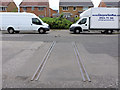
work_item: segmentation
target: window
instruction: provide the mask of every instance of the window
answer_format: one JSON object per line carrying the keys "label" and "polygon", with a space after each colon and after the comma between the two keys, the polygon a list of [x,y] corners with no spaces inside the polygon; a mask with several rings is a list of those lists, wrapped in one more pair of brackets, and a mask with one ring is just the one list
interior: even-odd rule
{"label": "window", "polygon": [[75,15],[76,19],[78,16],[79,15]]}
{"label": "window", "polygon": [[33,10],[31,11],[34,11],[34,7],[30,8]]}
{"label": "window", "polygon": [[77,7],[73,7],[73,10],[76,11]]}
{"label": "window", "polygon": [[68,7],[63,7],[64,12],[65,11],[68,11]]}
{"label": "window", "polygon": [[39,11],[43,11],[44,9],[44,7],[39,7],[38,9]]}
{"label": "window", "polygon": [[39,19],[35,18],[32,18],[32,23],[38,25],[42,25],[42,24]]}
{"label": "window", "polygon": [[85,24],[87,20],[87,18],[83,18],[78,24]]}
{"label": "window", "polygon": [[27,8],[25,7],[23,7],[23,11],[27,11]]}
{"label": "window", "polygon": [[46,16],[42,15],[39,15],[39,18],[44,18]]}
{"label": "window", "polygon": [[64,15],[65,18],[69,18],[71,16],[69,15]]}
{"label": "window", "polygon": [[6,7],[2,7],[2,11],[6,11]]}
{"label": "window", "polygon": [[82,10],[88,10],[88,7],[86,6],[82,8],[84,9]]}

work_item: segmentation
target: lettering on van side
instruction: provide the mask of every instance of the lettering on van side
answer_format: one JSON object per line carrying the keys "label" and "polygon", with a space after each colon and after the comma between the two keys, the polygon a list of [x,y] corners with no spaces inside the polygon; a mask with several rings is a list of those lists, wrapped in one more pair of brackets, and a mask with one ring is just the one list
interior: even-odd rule
{"label": "lettering on van side", "polygon": [[99,17],[98,21],[115,21],[114,18],[115,17]]}

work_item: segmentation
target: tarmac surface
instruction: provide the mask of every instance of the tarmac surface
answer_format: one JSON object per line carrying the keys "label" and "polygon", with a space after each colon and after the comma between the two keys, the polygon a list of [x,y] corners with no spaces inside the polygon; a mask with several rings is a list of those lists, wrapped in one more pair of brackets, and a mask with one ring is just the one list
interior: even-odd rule
{"label": "tarmac surface", "polygon": [[[46,34],[42,34],[23,32],[25,33],[16,34],[12,34],[4,33],[0,35],[1,39],[2,47],[2,87],[5,88],[117,88],[118,86],[118,45],[119,47],[118,38],[118,34],[113,34],[109,35],[97,33],[91,33],[73,34],[71,33],[67,30],[52,30]],[[40,65],[46,53],[53,41],[56,41],[56,43],[40,75],[38,80],[36,81],[31,81],[31,79],[39,65]],[[78,48],[79,53],[88,74],[91,80],[91,82],[87,81],[83,81],[78,62],[77,61],[72,43],[75,42]]]}

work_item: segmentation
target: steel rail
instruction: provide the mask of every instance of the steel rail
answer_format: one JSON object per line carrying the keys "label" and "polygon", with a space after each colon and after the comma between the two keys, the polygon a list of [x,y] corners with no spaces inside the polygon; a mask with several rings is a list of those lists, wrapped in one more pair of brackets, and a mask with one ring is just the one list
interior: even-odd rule
{"label": "steel rail", "polygon": [[80,64],[79,60],[75,47],[74,43],[72,43],[72,44],[74,48],[75,55],[79,66],[82,77],[82,78],[85,83],[86,80],[84,76],[84,74]]}
{"label": "steel rail", "polygon": [[41,74],[41,72],[42,72],[45,65],[53,49],[56,43],[55,41],[54,43],[47,56],[44,63],[43,62],[43,66],[41,68],[39,73],[38,74],[38,75],[35,80],[37,81],[39,78]]}
{"label": "steel rail", "polygon": [[84,71],[88,81],[91,82],[90,78],[86,70],[82,60],[80,56],[80,54],[77,47],[76,43],[75,42],[73,43],[78,57],[79,65],[81,63],[80,67],[81,65]]}
{"label": "steel rail", "polygon": [[[54,40],[43,58],[41,64],[39,64],[38,68],[37,68],[37,70],[35,71],[34,75],[32,76],[31,81],[33,81],[38,76],[38,74],[40,71],[43,65],[43,66],[45,61],[48,59],[47,57],[48,57],[48,55],[50,55],[51,52],[51,49],[53,49],[54,46],[55,46],[56,42]],[[47,58],[47,59],[46,58]]]}

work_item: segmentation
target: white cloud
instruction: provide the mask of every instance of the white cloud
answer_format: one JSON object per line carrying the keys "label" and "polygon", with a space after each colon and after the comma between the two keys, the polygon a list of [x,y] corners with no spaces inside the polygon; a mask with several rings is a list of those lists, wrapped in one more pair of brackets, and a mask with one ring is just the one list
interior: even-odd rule
{"label": "white cloud", "polygon": [[18,7],[19,5],[19,4],[24,0],[14,0],[14,2],[15,2]]}
{"label": "white cloud", "polygon": [[57,10],[59,9],[59,0],[49,0],[50,8]]}
{"label": "white cloud", "polygon": [[94,7],[98,7],[98,6],[101,1],[102,0],[90,0],[93,2],[94,6]]}

